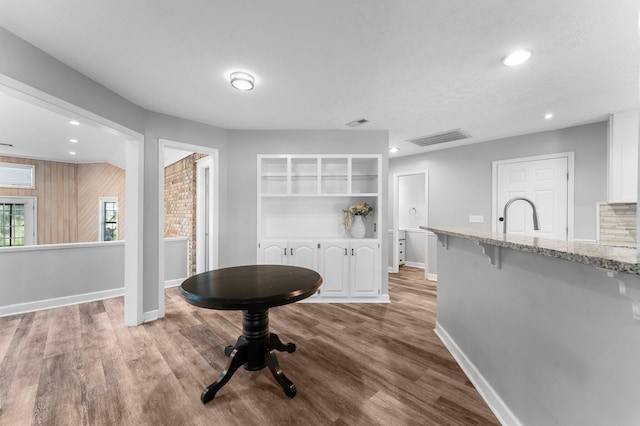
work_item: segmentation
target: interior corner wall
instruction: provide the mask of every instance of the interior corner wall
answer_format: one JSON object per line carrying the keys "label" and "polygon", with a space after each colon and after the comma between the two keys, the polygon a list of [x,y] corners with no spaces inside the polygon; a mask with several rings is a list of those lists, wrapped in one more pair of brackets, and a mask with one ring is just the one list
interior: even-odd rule
{"label": "interior corner wall", "polygon": [[[574,235],[576,239],[596,240],[596,202],[606,200],[607,164],[607,122],[600,122],[563,129],[535,133],[424,153],[405,157],[392,158],[389,163],[389,175],[402,172],[429,169],[429,226],[454,226],[491,232],[492,162],[507,159],[567,152],[575,152],[575,230]],[[484,223],[469,223],[469,215],[484,215]],[[392,206],[389,202],[389,230],[392,226]],[[391,193],[392,182],[389,182],[389,193]]]}
{"label": "interior corner wall", "polygon": [[[255,263],[257,250],[257,154],[382,154],[382,189],[381,206],[387,206],[387,188],[385,184],[388,174],[388,131],[296,130],[229,130],[228,187],[228,215],[234,220],[229,220],[227,233],[230,237],[219,266],[230,266]],[[383,267],[382,290],[385,294],[388,288],[387,269]],[[382,245],[382,260],[387,259],[387,239],[383,232]],[[387,211],[383,209],[381,223],[387,222]]]}

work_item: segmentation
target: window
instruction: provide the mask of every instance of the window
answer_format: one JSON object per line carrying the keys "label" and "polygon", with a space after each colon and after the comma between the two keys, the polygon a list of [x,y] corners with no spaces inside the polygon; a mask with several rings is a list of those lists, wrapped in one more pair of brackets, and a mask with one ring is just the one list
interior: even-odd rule
{"label": "window", "polygon": [[35,189],[35,166],[26,164],[0,163],[0,187]]}
{"label": "window", "polygon": [[0,247],[17,246],[25,246],[25,204],[0,203]]}
{"label": "window", "polygon": [[118,238],[118,203],[117,198],[108,197],[110,198],[100,198],[100,241],[116,241]]}
{"label": "window", "polygon": [[36,244],[36,197],[0,197],[0,247],[21,246]]}

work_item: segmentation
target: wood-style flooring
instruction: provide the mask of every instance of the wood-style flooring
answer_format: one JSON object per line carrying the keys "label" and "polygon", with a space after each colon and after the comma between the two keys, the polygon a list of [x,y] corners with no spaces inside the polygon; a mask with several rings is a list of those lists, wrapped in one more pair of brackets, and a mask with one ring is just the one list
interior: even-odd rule
{"label": "wood-style flooring", "polygon": [[213,401],[204,406],[200,401],[201,390],[219,377],[227,362],[222,348],[233,343],[241,332],[241,312],[207,310],[186,304],[174,288],[166,290],[166,318],[136,327],[126,327],[123,323],[123,298],[118,298],[0,318],[0,425],[382,425],[499,425],[497,420],[433,331],[436,315],[436,283],[421,279],[424,271],[404,266],[398,275],[390,274],[390,304],[330,304],[300,303],[270,309],[270,329],[286,341],[298,345],[295,354],[277,353],[283,372],[296,384],[297,396],[292,399],[286,397],[267,369],[255,373],[240,368]]}

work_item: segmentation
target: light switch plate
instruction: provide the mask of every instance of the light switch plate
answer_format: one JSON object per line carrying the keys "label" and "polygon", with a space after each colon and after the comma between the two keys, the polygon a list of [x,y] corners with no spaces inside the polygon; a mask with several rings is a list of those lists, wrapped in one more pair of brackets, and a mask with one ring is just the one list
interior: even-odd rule
{"label": "light switch plate", "polygon": [[470,215],[469,218],[469,222],[472,223],[484,223],[484,216],[482,215]]}

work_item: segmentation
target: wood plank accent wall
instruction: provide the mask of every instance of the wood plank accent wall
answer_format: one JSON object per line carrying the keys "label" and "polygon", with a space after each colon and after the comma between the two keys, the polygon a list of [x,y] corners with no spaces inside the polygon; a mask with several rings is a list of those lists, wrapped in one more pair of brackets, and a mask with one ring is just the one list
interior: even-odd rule
{"label": "wood plank accent wall", "polygon": [[124,239],[125,221],[125,171],[115,166],[105,163],[77,164],[3,156],[0,156],[0,162],[35,165],[36,189],[20,189],[0,188],[0,196],[22,196],[37,197],[37,245],[98,241],[99,217],[99,197],[118,197],[119,207],[119,238]]}
{"label": "wood plank accent wall", "polygon": [[20,189],[0,188],[0,196],[22,196],[37,197],[37,244],[77,243],[76,174],[76,164],[12,157],[0,156],[0,162],[35,165],[35,189]]}
{"label": "wood plank accent wall", "polygon": [[125,213],[126,209],[125,198],[125,170],[107,163],[77,164],[77,216],[78,242],[90,242],[99,240],[100,205],[99,201],[100,197],[118,197],[118,239],[122,240],[125,236]]}

